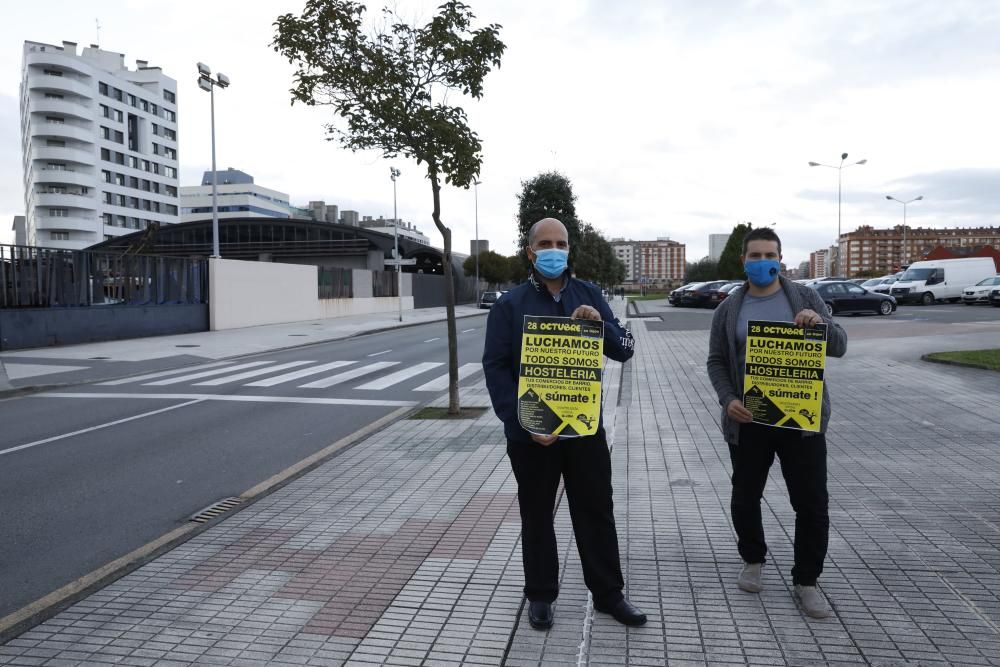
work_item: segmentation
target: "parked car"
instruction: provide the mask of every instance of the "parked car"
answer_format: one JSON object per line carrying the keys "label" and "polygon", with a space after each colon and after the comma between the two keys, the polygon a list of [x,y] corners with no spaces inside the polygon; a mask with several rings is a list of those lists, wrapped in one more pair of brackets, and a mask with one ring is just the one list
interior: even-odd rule
{"label": "parked car", "polygon": [[681,294],[678,305],[690,307],[708,307],[712,308],[716,307],[721,300],[718,295],[719,288],[730,283],[727,279],[701,283],[686,290]]}
{"label": "parked car", "polygon": [[498,291],[487,291],[480,294],[479,307],[481,309],[485,308],[489,309],[493,306],[502,293]]}
{"label": "parked car", "polygon": [[992,258],[985,257],[935,260],[913,262],[891,289],[891,295],[901,302],[918,302],[924,305],[930,305],[938,301],[948,300],[955,302],[961,300],[964,288],[996,274],[996,267]]}
{"label": "parked car", "polygon": [[860,286],[848,281],[824,281],[811,285],[820,295],[826,306],[828,315],[852,313],[865,313],[870,312],[887,316],[896,310],[896,301],[892,296],[871,292]]}
{"label": "parked car", "polygon": [[881,281],[876,285],[872,287],[861,285],[870,291],[872,291],[883,294],[891,294],[891,287],[898,279],[902,272],[877,279]]}
{"label": "parked car", "polygon": [[979,303],[988,304],[994,287],[1000,287],[1000,275],[986,278],[974,285],[964,288],[962,296],[962,301],[967,305],[973,305]]}
{"label": "parked car", "polygon": [[743,286],[743,281],[734,281],[720,288],[719,289],[719,301],[721,302],[726,298],[737,288]]}
{"label": "parked car", "polygon": [[684,292],[689,289],[704,284],[699,282],[695,282],[686,284],[674,290],[669,294],[668,298],[669,304],[676,306],[680,305],[680,300]]}
{"label": "parked car", "polygon": [[1000,307],[1000,289],[993,289],[990,294],[990,299],[989,301],[992,306],[996,307]]}

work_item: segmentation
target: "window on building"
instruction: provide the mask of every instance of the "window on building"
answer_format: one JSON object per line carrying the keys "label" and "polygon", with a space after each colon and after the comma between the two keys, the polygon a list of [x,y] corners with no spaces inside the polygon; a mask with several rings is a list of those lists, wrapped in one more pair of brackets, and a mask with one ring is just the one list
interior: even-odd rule
{"label": "window on building", "polygon": [[175,95],[172,91],[164,90],[163,95],[165,100],[171,103],[175,103],[176,99]]}
{"label": "window on building", "polygon": [[115,196],[115,203],[117,206],[124,207],[127,205],[126,198],[124,195],[119,194]]}
{"label": "window on building", "polygon": [[166,138],[176,141],[176,131],[168,128],[163,128],[162,133]]}
{"label": "window on building", "polygon": [[109,94],[109,85],[103,82],[99,82],[99,92],[101,95],[108,96]]}
{"label": "window on building", "polygon": [[45,169],[55,171],[67,171],[66,163],[47,163]]}
{"label": "window on building", "polygon": [[115,88],[113,90],[113,94],[112,96],[118,101],[123,101],[124,97],[123,92],[121,89]]}
{"label": "window on building", "polygon": [[124,165],[125,163],[125,156],[123,153],[119,152],[115,152],[115,161],[117,164]]}
{"label": "window on building", "polygon": [[69,211],[65,208],[49,208],[49,217],[68,217]]}
{"label": "window on building", "polygon": [[101,148],[100,153],[101,159],[105,161],[111,161],[111,151],[106,148]]}
{"label": "window on building", "polygon": [[65,120],[63,117],[53,116],[46,116],[46,122],[52,124],[56,124],[61,125],[65,124]]}
{"label": "window on building", "polygon": [[110,183],[112,182],[112,175],[110,171],[106,170],[102,170],[101,172],[102,176],[102,180],[105,182]]}
{"label": "window on building", "polygon": [[122,227],[122,228],[126,227],[126,217],[121,215],[115,215],[114,220],[115,226]]}
{"label": "window on building", "polygon": [[111,136],[111,132],[110,128],[105,127],[101,125],[100,130],[102,139],[108,140]]}
{"label": "window on building", "polygon": [[123,122],[123,112],[119,110],[114,110],[115,118],[116,122]]}
{"label": "window on building", "polygon": [[166,204],[162,207],[164,208],[164,212],[170,215],[177,215],[177,206],[172,204]]}
{"label": "window on building", "polygon": [[174,168],[169,166],[165,166],[164,171],[165,175],[170,178],[177,178],[177,170]]}
{"label": "window on building", "polygon": [[128,156],[128,163],[129,167],[137,169],[139,168],[139,159],[134,156]]}
{"label": "window on building", "polygon": [[63,241],[69,240],[69,232],[60,232],[54,231],[50,233],[50,240]]}
{"label": "window on building", "polygon": [[154,155],[160,155],[159,145],[153,141],[152,146],[152,151]]}
{"label": "window on building", "polygon": [[131,175],[128,179],[128,185],[130,188],[139,189],[139,179]]}
{"label": "window on building", "polygon": [[107,226],[113,226],[113,217],[111,213],[107,213],[102,214],[103,224]]}
{"label": "window on building", "polygon": [[48,139],[46,142],[46,146],[57,147],[65,147],[66,145],[65,140]]}
{"label": "window on building", "polygon": [[48,99],[57,99],[61,100],[64,99],[64,95],[57,93],[52,93],[49,92],[45,93],[44,97]]}
{"label": "window on building", "polygon": [[128,93],[127,98],[127,102],[129,106],[136,107],[138,106],[136,96]]}
{"label": "window on building", "polygon": [[116,173],[115,176],[115,183],[120,186],[124,186],[125,184],[125,176],[122,174]]}
{"label": "window on building", "polygon": [[62,77],[63,76],[63,72],[58,70],[46,69],[44,69],[43,72],[45,75]]}
{"label": "window on building", "polygon": [[128,139],[128,144],[129,150],[138,151],[138,117],[134,114],[129,114],[127,123]]}
{"label": "window on building", "polygon": [[151,189],[150,185],[150,181],[147,179],[142,179],[141,182],[141,189],[148,192]]}
{"label": "window on building", "polygon": [[113,196],[111,192],[104,192],[103,195],[103,199],[104,203],[108,204],[112,204],[113,202],[112,196],[113,198]]}
{"label": "window on building", "polygon": [[152,134],[155,136],[159,136],[160,134],[160,127],[157,123],[152,123],[151,126],[152,130]]}

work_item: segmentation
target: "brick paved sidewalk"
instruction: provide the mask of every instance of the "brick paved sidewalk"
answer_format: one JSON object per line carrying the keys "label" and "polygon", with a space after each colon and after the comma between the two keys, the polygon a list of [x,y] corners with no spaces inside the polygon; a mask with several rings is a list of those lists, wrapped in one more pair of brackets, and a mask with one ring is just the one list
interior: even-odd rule
{"label": "brick paved sidewalk", "polygon": [[[531,630],[523,616],[517,502],[500,426],[489,412],[475,421],[400,421],[0,648],[0,664],[256,665],[661,664],[1000,664],[1000,486],[1000,384],[995,375],[934,365],[845,358],[829,364],[835,415],[830,437],[831,545],[822,584],[836,610],[835,617],[820,621],[803,618],[790,595],[792,514],[779,476],[767,488],[764,512],[772,559],[761,596],[742,593],[732,584],[740,564],[728,515],[728,452],[718,433],[717,410],[704,369],[706,331],[647,331],[642,321],[634,323],[639,350],[630,365],[609,367],[611,397],[621,377],[621,408],[605,413],[614,442],[616,508],[630,598],[650,614],[648,626],[630,630],[591,610],[564,501],[555,516],[564,563],[555,627],[546,633]],[[465,404],[486,404],[482,384],[465,391]]]}

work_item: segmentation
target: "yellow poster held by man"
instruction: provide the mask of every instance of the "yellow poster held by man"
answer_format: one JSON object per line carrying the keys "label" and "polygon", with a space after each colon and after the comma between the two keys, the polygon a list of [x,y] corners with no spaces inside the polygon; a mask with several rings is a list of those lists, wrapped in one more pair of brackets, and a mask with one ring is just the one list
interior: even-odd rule
{"label": "yellow poster held by man", "polygon": [[596,434],[599,425],[601,410],[601,385],[604,362],[603,347],[603,322],[559,317],[525,316],[523,325],[518,392],[518,415],[521,426],[530,433],[538,435],[557,435],[565,437],[580,437]]}
{"label": "yellow poster held by man", "polygon": [[800,327],[790,322],[748,321],[743,403],[753,416],[753,422],[778,427],[818,432],[821,428],[823,381],[825,370],[827,330],[825,324],[809,327]]}

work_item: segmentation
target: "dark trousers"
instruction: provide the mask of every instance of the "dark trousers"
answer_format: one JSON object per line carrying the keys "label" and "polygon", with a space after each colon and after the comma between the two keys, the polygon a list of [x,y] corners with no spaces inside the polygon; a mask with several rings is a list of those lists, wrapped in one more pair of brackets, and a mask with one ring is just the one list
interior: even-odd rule
{"label": "dark trousers", "polygon": [[821,434],[805,437],[797,431],[744,423],[740,428],[739,445],[729,445],[733,469],[731,511],[741,557],[748,563],[764,563],[767,550],[761,516],[761,501],[771,465],[777,454],[795,516],[793,584],[814,585],[822,572],[828,544],[829,525],[825,436]]}
{"label": "dark trousers", "polygon": [[593,436],[560,440],[547,447],[534,443],[508,441],[507,451],[518,485],[518,496],[522,526],[522,551],[525,580],[524,596],[533,601],[555,601],[559,588],[559,558],[553,522],[553,515],[560,477],[563,481],[586,584],[598,605],[613,605],[622,598],[623,581],[613,509],[610,456],[604,432]]}

